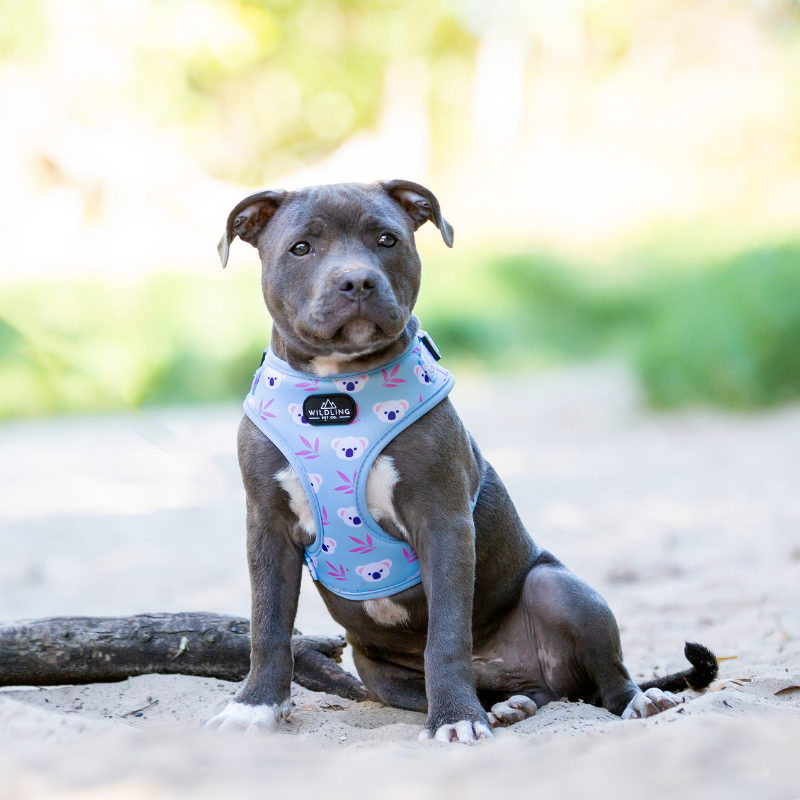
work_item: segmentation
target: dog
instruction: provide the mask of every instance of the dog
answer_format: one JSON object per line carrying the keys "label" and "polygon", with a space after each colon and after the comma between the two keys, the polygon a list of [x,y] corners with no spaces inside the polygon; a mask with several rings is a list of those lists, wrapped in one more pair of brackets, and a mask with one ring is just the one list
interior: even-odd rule
{"label": "dog", "polygon": [[[350,397],[360,419],[371,413],[406,426],[377,453],[366,477],[366,510],[392,546],[413,561],[414,583],[386,596],[375,588],[400,570],[397,558],[363,557],[369,563],[347,570],[368,594],[343,596],[334,584],[316,583],[330,614],[345,629],[360,678],[370,695],[386,705],[428,713],[420,738],[467,743],[493,737],[491,729],[523,720],[549,702],[565,698],[601,706],[624,718],[644,718],[677,705],[676,690],[705,688],[718,674],[714,654],[699,644],[686,644],[689,670],[637,686],[623,663],[618,624],[603,598],[528,535],[500,478],[478,448],[445,394],[408,425],[414,398],[366,405],[359,400],[382,372],[383,386],[400,387],[386,367],[412,353],[419,362],[403,382],[422,392],[430,382],[450,380],[434,359],[439,355],[412,312],[422,283],[414,232],[427,221],[437,227],[446,245],[453,247],[453,232],[432,192],[418,183],[395,181],[310,187],[297,191],[263,191],[245,198],[232,209],[218,250],[224,268],[236,236],[259,250],[263,296],[273,323],[270,347],[274,359],[257,372],[266,393],[290,385],[285,373],[307,378],[296,385],[312,390],[328,379],[335,398]],[[327,558],[335,579],[345,581],[346,571],[329,560],[346,549],[320,527],[329,521],[312,512],[313,493],[321,490],[322,474],[303,477],[298,456],[272,441],[253,420],[278,417],[278,406],[258,417],[249,408],[238,431],[238,455],[247,498],[247,548],[252,592],[251,671],[231,704],[205,724],[209,729],[273,732],[289,717],[293,665],[291,643],[304,559],[314,574],[320,560],[308,548]],[[371,446],[364,426],[349,439],[342,423],[336,427],[340,476],[348,481],[350,464]],[[297,401],[284,409],[289,426],[307,424],[306,405]],[[340,509],[339,517],[355,531],[365,510],[353,505]],[[308,437],[304,458],[315,458],[321,448]],[[367,554],[375,543],[361,536],[356,551]]]}

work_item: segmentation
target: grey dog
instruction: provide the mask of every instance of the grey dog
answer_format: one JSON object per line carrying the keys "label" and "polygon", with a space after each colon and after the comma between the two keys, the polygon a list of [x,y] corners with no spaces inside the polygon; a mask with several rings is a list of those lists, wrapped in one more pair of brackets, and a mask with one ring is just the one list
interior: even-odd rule
{"label": "grey dog", "polygon": [[[359,674],[370,695],[388,705],[428,713],[420,738],[466,742],[492,737],[492,728],[522,720],[550,701],[566,698],[599,705],[624,718],[641,718],[664,711],[679,702],[671,692],[707,686],[717,675],[717,659],[702,645],[686,644],[689,670],[637,686],[624,666],[617,621],[601,596],[530,538],[504,486],[464,426],[449,399],[445,399],[389,443],[370,469],[367,486],[370,513],[389,535],[408,541],[418,552],[422,582],[388,598],[358,601],[343,599],[317,584],[331,616],[345,628]],[[262,265],[262,293],[273,323],[270,347],[294,368],[321,376],[374,371],[404,352],[420,325],[412,312],[420,290],[421,264],[415,245],[415,230],[430,220],[452,248],[453,233],[434,194],[420,184],[398,181],[313,187],[295,191],[263,191],[243,199],[231,212],[218,250],[224,267],[232,240],[237,236],[258,249]],[[252,592],[252,645],[250,674],[233,701],[205,725],[217,730],[274,731],[289,716],[293,667],[291,639],[298,602],[304,547],[315,539],[300,522],[311,512],[302,485],[277,447],[245,416],[238,431],[238,454],[247,497],[247,543]],[[470,500],[481,486],[474,513]]]}

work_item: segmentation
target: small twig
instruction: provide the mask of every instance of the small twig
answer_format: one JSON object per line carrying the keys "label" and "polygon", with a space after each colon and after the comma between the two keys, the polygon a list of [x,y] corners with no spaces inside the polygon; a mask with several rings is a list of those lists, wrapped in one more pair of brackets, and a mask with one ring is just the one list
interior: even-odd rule
{"label": "small twig", "polygon": [[159,703],[158,699],[152,701],[145,706],[131,711],[121,715],[122,718],[137,714],[143,712]]}

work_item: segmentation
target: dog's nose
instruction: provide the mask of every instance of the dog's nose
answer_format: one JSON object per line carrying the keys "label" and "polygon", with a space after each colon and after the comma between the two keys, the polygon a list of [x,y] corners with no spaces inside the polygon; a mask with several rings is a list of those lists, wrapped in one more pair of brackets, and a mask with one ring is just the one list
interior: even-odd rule
{"label": "dog's nose", "polygon": [[353,300],[362,299],[369,295],[376,288],[376,283],[372,274],[366,270],[351,270],[344,274],[340,279],[337,287],[340,293]]}

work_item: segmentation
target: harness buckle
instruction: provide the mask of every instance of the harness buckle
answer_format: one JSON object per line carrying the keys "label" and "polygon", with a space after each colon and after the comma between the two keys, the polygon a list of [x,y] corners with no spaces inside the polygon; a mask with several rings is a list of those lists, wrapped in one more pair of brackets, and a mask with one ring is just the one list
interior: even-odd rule
{"label": "harness buckle", "polygon": [[428,333],[424,331],[420,331],[418,335],[419,335],[420,340],[425,346],[436,362],[441,361],[441,354],[439,350]]}

